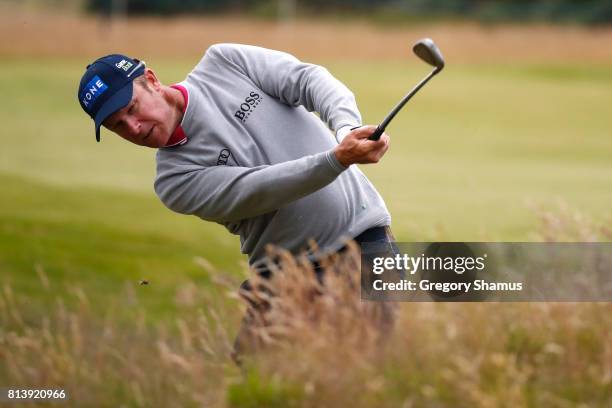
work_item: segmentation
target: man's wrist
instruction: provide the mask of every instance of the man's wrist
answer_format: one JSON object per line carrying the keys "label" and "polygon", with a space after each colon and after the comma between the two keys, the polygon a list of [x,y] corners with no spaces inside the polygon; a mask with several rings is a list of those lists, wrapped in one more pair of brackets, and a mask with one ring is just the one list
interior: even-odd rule
{"label": "man's wrist", "polygon": [[343,156],[341,150],[339,146],[337,146],[331,151],[331,155],[332,159],[337,165],[338,168],[347,169],[350,165],[350,163],[345,164],[343,160]]}

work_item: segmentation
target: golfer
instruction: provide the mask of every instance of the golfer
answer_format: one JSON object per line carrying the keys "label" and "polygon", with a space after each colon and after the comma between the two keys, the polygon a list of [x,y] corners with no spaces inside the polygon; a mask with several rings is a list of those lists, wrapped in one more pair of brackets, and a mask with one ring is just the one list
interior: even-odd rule
{"label": "golfer", "polygon": [[[368,140],[376,126],[361,126],[361,117],[353,94],[323,67],[302,62],[289,54],[252,46],[233,44],[218,44],[210,47],[201,60],[182,82],[168,86],[162,84],[153,70],[143,62],[117,53],[100,58],[88,66],[80,82],[77,97],[82,108],[94,120],[96,140],[100,142],[100,126],[104,127],[130,142],[157,149],[157,173],[154,188],[161,201],[171,210],[221,224],[231,233],[240,236],[241,251],[248,255],[250,264],[265,277],[269,272],[265,249],[268,243],[296,254],[308,249],[308,240],[314,240],[323,254],[341,250],[350,237],[360,245],[364,242],[392,242],[389,213],[381,196],[355,164],[378,163],[389,147],[389,137],[385,134],[377,141]],[[241,355],[256,345],[250,334],[252,315],[247,312],[235,342],[234,359],[239,363]],[[251,305],[253,313],[261,313],[262,305]],[[244,282],[241,289],[250,290],[249,282]],[[315,271],[321,274],[314,257]]]}
{"label": "golfer", "polygon": [[307,249],[307,242],[312,238],[323,252],[332,252],[341,248],[349,237],[359,242],[390,241],[390,216],[383,200],[372,184],[355,164],[377,163],[389,148],[389,137],[385,134],[377,141],[368,141],[376,126],[361,126],[361,117],[353,94],[323,67],[302,62],[289,54],[253,46],[233,44],[218,44],[210,47],[201,60],[182,82],[168,86],[162,84],[153,70],[142,61],[117,54],[100,58],[87,67],[79,85],[78,98],[81,107],[94,120],[96,140],[100,141],[100,126],[104,127],[130,142],[157,149],[157,174],[154,185],[158,197],[171,210],[221,224],[231,233],[240,236],[241,249],[253,267],[264,263],[266,245],[272,244],[297,254]]}

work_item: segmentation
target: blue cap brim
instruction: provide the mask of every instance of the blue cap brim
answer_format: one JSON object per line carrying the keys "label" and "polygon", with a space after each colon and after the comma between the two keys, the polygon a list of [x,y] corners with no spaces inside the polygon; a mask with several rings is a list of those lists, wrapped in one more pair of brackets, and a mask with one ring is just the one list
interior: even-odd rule
{"label": "blue cap brim", "polygon": [[132,99],[133,89],[133,82],[129,81],[124,87],[119,90],[108,100],[104,103],[95,116],[95,125],[96,141],[100,142],[100,127],[103,121],[109,116],[128,105]]}

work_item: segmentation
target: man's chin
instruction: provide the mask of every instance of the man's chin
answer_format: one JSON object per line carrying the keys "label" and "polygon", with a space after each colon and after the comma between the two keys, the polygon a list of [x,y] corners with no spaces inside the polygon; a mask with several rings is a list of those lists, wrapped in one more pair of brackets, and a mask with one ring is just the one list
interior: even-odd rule
{"label": "man's chin", "polygon": [[153,140],[147,141],[150,143],[146,143],[147,147],[157,148],[166,147],[170,139],[170,135],[163,135],[165,136],[154,138],[155,139],[151,138]]}

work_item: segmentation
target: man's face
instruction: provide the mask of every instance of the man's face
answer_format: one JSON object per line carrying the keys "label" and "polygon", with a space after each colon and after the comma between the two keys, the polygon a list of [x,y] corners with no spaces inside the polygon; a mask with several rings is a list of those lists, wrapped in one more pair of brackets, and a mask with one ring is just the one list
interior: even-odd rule
{"label": "man's face", "polygon": [[160,84],[148,69],[144,76],[147,81],[147,88],[136,81],[133,84],[133,94],[130,103],[123,108],[109,116],[103,123],[104,126],[124,139],[138,145],[156,148],[165,146],[170,138],[174,130],[173,115],[171,107],[163,96]]}

